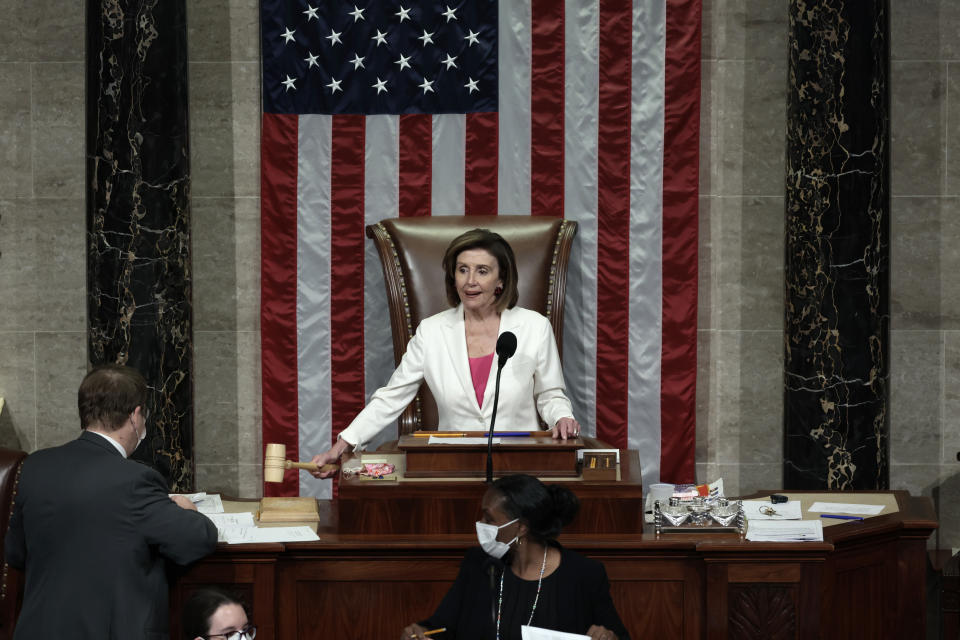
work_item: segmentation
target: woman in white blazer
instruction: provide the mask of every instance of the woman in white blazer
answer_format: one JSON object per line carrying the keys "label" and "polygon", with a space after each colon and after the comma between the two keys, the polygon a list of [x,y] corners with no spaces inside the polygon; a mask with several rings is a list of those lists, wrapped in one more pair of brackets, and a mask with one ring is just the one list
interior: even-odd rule
{"label": "woman in white blazer", "polygon": [[508,331],[517,335],[517,350],[502,369],[496,428],[506,430],[527,430],[537,425],[537,414],[551,427],[555,438],[576,437],[580,430],[565,392],[561,367],[551,325],[544,315],[515,306],[518,298],[518,278],[514,254],[508,243],[499,234],[476,228],[453,239],[443,258],[447,298],[452,308],[422,320],[389,382],[374,393],[367,405],[342,433],[331,449],[312,458],[319,465],[336,461],[349,446],[360,448],[394,420],[413,399],[425,379],[437,402],[439,429],[487,430],[491,420],[496,370],[493,362],[498,335]]}

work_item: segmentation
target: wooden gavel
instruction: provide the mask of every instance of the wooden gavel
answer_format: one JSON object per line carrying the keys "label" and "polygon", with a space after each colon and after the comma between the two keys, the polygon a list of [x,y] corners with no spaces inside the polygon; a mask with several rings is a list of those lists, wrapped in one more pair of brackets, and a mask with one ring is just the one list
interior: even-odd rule
{"label": "wooden gavel", "polygon": [[319,465],[315,463],[290,461],[286,459],[286,445],[277,443],[268,443],[266,447],[263,470],[265,482],[283,482],[284,470],[293,468],[311,471],[335,471],[339,469],[339,465],[331,464]]}

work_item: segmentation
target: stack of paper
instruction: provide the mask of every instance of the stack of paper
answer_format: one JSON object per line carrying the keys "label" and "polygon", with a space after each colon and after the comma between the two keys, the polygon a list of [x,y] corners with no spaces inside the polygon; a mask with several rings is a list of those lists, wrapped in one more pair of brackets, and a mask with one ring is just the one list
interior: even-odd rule
{"label": "stack of paper", "polygon": [[823,532],[821,520],[748,520],[748,530],[745,539],[752,541],[785,542],[812,541],[823,541]]}
{"label": "stack of paper", "polygon": [[224,510],[220,494],[207,494],[204,492],[190,494],[168,494],[171,495],[180,495],[187,498],[196,505],[199,512],[204,514],[217,513],[222,513]]}
{"label": "stack of paper", "polygon": [[316,541],[320,539],[310,526],[273,527],[265,528],[256,527],[252,513],[247,512],[233,513],[205,514],[215,525],[218,531],[218,541],[232,544],[282,542]]}
{"label": "stack of paper", "polygon": [[815,502],[809,509],[810,512],[816,512],[836,514],[853,514],[869,516],[880,514],[884,510],[884,505],[878,505],[850,503]]}

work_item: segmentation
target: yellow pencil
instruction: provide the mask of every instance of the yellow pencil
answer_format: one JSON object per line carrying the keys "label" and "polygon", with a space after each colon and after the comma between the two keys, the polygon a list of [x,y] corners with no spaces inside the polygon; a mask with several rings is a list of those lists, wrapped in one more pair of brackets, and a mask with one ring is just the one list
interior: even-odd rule
{"label": "yellow pencil", "polygon": [[425,432],[419,431],[412,434],[413,436],[418,437],[463,437],[467,434],[460,432],[450,432],[446,433],[442,432]]}
{"label": "yellow pencil", "polygon": [[430,636],[439,633],[445,632],[447,628],[437,628],[423,633],[424,636]]}

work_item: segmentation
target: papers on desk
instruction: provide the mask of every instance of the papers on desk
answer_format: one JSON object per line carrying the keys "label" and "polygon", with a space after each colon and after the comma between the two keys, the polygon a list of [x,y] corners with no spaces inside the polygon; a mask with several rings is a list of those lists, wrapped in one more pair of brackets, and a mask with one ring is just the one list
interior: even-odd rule
{"label": "papers on desk", "polygon": [[590,640],[589,636],[585,635],[563,632],[523,625],[521,628],[521,636],[522,640]]}
{"label": "papers on desk", "polygon": [[877,515],[883,511],[884,506],[880,505],[845,503],[816,502],[807,510],[810,512],[838,514]]}
{"label": "papers on desk", "polygon": [[818,520],[749,520],[746,538],[749,541],[785,542],[823,541],[822,521]]}
{"label": "papers on desk", "polygon": [[[487,445],[487,437],[446,437],[430,436],[428,439],[428,445],[439,444],[473,445]],[[501,438],[497,437],[493,437],[493,444],[500,444]]]}
{"label": "papers on desk", "polygon": [[239,528],[231,532],[230,537],[225,541],[231,544],[285,542],[301,542],[316,541],[320,539],[311,527],[305,526],[292,526],[290,527],[249,527]]}
{"label": "papers on desk", "polygon": [[799,500],[791,500],[784,503],[774,504],[767,500],[751,500],[742,502],[743,506],[744,514],[748,521],[761,520],[800,520],[802,517],[801,504]]}
{"label": "papers on desk", "polygon": [[180,495],[187,498],[196,505],[199,512],[204,514],[217,513],[223,513],[224,510],[220,494],[207,494],[203,492],[189,494],[168,494],[171,495]]}
{"label": "papers on desk", "polygon": [[311,527],[305,526],[277,527],[256,527],[252,513],[248,512],[231,513],[205,514],[217,527],[218,535],[218,541],[230,544],[313,541],[320,540]]}

